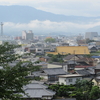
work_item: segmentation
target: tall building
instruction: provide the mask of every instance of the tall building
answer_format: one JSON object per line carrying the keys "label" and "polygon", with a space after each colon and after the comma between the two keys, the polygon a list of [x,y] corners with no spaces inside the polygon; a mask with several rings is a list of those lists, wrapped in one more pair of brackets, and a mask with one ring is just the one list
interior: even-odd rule
{"label": "tall building", "polygon": [[29,32],[23,31],[22,32],[22,39],[27,40],[33,40],[33,36],[34,38],[32,30],[27,31]]}
{"label": "tall building", "polygon": [[86,32],[85,35],[85,39],[88,39],[93,40],[94,37],[98,37],[98,33],[96,32]]}

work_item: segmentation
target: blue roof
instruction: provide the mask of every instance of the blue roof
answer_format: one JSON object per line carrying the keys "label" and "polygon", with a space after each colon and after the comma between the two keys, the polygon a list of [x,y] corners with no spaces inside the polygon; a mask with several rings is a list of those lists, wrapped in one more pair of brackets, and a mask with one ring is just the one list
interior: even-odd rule
{"label": "blue roof", "polygon": [[100,58],[100,56],[92,56],[92,58]]}

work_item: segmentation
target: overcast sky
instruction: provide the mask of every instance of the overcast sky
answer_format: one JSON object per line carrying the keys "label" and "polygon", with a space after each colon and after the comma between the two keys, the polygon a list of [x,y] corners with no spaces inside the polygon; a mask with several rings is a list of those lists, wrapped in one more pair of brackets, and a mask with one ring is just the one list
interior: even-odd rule
{"label": "overcast sky", "polygon": [[54,13],[58,14],[71,15],[86,16],[100,16],[100,0],[0,0],[0,4],[3,5],[24,5],[31,6],[38,9]]}
{"label": "overcast sky", "polygon": [[[80,16],[85,16],[89,17],[100,16],[100,0],[0,0],[0,5],[22,5],[34,7],[34,8],[49,12],[51,12],[57,14],[61,14],[71,16],[69,15]],[[3,30],[9,32],[10,32],[14,30],[15,31],[16,29],[20,31],[21,32],[22,30],[31,29],[34,31],[32,32],[39,33],[40,30],[40,32],[49,34],[51,32],[61,31],[66,32],[73,32],[71,33],[77,32],[78,34],[86,31],[87,29],[92,28],[98,26],[100,26],[100,20],[97,21],[99,22],[91,22],[86,24],[82,23],[81,24],[69,22],[52,22],[48,20],[44,21],[34,20],[30,22],[25,24],[22,23],[18,24],[20,23],[15,23],[9,22],[9,21],[4,23],[4,28],[8,30]]]}

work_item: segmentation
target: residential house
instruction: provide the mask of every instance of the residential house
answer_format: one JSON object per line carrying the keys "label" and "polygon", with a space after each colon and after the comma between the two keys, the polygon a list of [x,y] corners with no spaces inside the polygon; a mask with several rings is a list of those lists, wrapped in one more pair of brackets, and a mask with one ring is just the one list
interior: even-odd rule
{"label": "residential house", "polygon": [[91,80],[95,83],[93,84],[96,85],[100,87],[100,63],[96,65],[94,71],[95,69],[95,76],[93,80]]}
{"label": "residential house", "polygon": [[69,43],[62,43],[61,46],[69,46]]}
{"label": "residential house", "polygon": [[68,85],[75,84],[77,80],[82,80],[82,76],[84,75],[76,74],[69,74],[67,75],[59,75],[59,83],[62,84],[63,82],[64,85]]}
{"label": "residential house", "polygon": [[77,64],[78,63],[74,60],[75,61],[72,60],[70,60],[66,62],[67,66],[67,69],[69,73],[74,73],[75,69],[75,67]]}
{"label": "residential house", "polygon": [[96,74],[100,73],[100,63],[96,65],[95,68],[95,74]]}
{"label": "residential house", "polygon": [[91,70],[87,69],[83,69],[81,70],[76,70],[75,72],[78,74],[83,75],[82,78],[82,79],[86,80],[91,81],[94,79],[95,75],[94,69],[89,69]]}
{"label": "residential house", "polygon": [[44,53],[52,51],[51,50],[51,48],[43,48],[44,52]]}
{"label": "residential house", "polygon": [[60,63],[58,62],[54,62],[52,63],[48,63],[47,68],[61,68],[65,71],[68,72],[68,67],[67,63],[62,63],[64,62]]}
{"label": "residential house", "polygon": [[85,57],[75,60],[78,64],[78,65],[89,66],[94,66],[94,59],[92,58]]}
{"label": "residential house", "polygon": [[82,56],[76,55],[72,55],[74,54],[70,55],[67,55],[67,56],[63,58],[64,62],[69,61],[74,61],[79,59],[83,57]]}
{"label": "residential house", "polygon": [[90,74],[86,69],[81,69],[83,70],[76,70],[75,72],[78,74],[86,76],[91,76],[91,72]]}
{"label": "residential house", "polygon": [[50,59],[49,58],[48,56],[41,56],[40,58],[39,56],[39,61],[46,62]]}
{"label": "residential house", "polygon": [[61,68],[44,68],[46,69],[42,69],[42,71],[34,72],[32,73],[33,77],[39,77],[39,76],[43,78],[44,80],[49,82],[54,81],[52,82],[58,81],[58,76],[60,75],[64,75],[69,74]]}
{"label": "residential house", "polygon": [[36,54],[43,54],[44,52],[43,53],[43,48],[36,48]]}
{"label": "residential house", "polygon": [[95,64],[96,66],[99,62],[100,64],[100,56],[94,56],[90,57],[93,58],[95,62]]}
{"label": "residential house", "polygon": [[99,86],[100,88],[100,76],[96,76],[92,81],[93,82],[95,86]]}
{"label": "residential house", "polygon": [[91,53],[96,52],[98,51],[97,47],[94,46],[90,48],[89,49]]}
{"label": "residential house", "polygon": [[42,99],[45,100],[43,99],[50,100],[51,100],[55,94],[55,92],[48,89],[46,88],[49,88],[45,85],[43,84],[45,83],[41,82],[33,81],[33,82],[23,87],[23,88],[25,92],[25,94],[26,94],[28,95],[23,95],[23,97],[21,97],[22,99],[27,100],[38,99],[38,100]]}
{"label": "residential house", "polygon": [[99,51],[100,49],[100,41],[98,41],[97,43],[96,41],[96,46],[98,49]]}
{"label": "residential house", "polygon": [[48,63],[47,68],[62,68],[62,63],[54,62],[52,63]]}
{"label": "residential house", "polygon": [[86,66],[80,65],[76,65],[75,68],[75,70],[79,70],[86,69],[94,66]]}
{"label": "residential house", "polygon": [[36,53],[36,49],[31,47],[27,50],[31,53]]}

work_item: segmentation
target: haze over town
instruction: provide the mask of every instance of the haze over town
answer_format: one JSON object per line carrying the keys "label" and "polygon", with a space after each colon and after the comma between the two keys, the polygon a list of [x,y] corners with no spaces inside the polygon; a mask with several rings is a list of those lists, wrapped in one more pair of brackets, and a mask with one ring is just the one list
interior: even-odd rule
{"label": "haze over town", "polygon": [[100,100],[100,27],[100,0],[41,0],[0,0],[0,92],[0,100],[59,100]]}
{"label": "haze over town", "polygon": [[[6,20],[2,20],[2,17],[0,21],[4,23],[4,33],[7,35],[20,35],[23,30],[28,30],[32,29],[35,34],[56,34],[60,34],[73,35],[78,34],[80,33],[84,35],[85,32],[89,31],[100,32],[99,25],[100,27],[100,10],[99,12],[100,6],[100,1],[98,0],[60,0],[0,0],[0,4],[1,8],[3,6],[5,7],[1,10],[0,11],[0,16],[4,16],[3,18],[7,17],[12,19],[12,18],[16,20],[16,22],[13,21],[8,19]],[[17,7],[23,7],[23,9],[32,9],[34,10],[34,12],[30,12],[33,10],[29,10],[27,11],[25,10],[27,15],[29,15],[31,18],[32,13],[34,15],[41,13],[40,14],[44,12],[46,14],[39,16],[36,17],[38,18],[34,18],[30,20],[29,17],[26,16],[19,9],[19,14],[17,13],[18,16],[13,16],[16,15],[16,6],[14,5],[21,5]],[[6,12],[6,6],[9,7],[11,6],[11,8],[13,4],[13,12]],[[22,17],[21,14],[29,21],[25,22],[21,22],[18,20],[22,20],[20,18]],[[45,15],[50,15],[50,18],[48,18],[48,16]],[[43,19],[43,17],[40,16],[45,16],[45,19]],[[8,15],[10,14],[11,16],[9,17]],[[58,18],[59,20],[59,21],[57,20]],[[53,19],[50,19],[51,18]]]}

